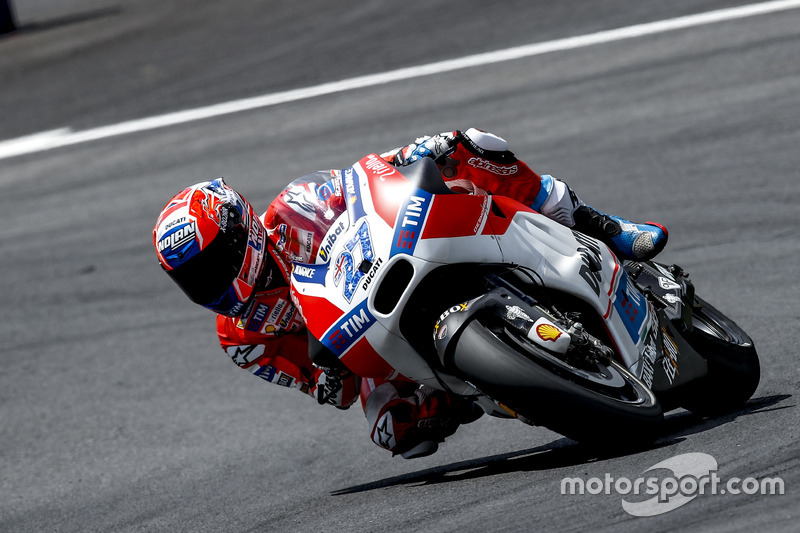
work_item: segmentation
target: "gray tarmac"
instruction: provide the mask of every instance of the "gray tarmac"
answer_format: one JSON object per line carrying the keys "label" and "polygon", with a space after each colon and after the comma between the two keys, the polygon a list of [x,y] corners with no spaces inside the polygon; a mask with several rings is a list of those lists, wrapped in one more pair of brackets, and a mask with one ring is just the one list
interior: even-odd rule
{"label": "gray tarmac", "polygon": [[[0,360],[0,531],[532,531],[796,531],[800,504],[800,426],[797,414],[800,237],[797,218],[800,199],[800,8],[422,77],[0,159],[0,265],[3,305]],[[636,220],[656,220],[670,229],[670,243],[660,259],[684,266],[701,295],[736,320],[754,339],[762,361],[761,385],[745,408],[724,417],[701,419],[682,411],[668,414],[663,435],[651,450],[602,458],[547,430],[485,417],[449,438],[436,455],[411,462],[392,457],[369,441],[362,412],[321,407],[301,394],[264,383],[235,367],[218,347],[212,314],[190,303],[158,268],[150,238],[156,215],[172,194],[195,182],[222,175],[262,210],[289,180],[315,170],[346,167],[365,154],[404,144],[419,135],[473,126],[499,133],[533,169],[565,179],[591,206]],[[4,141],[60,128],[81,130],[405,67],[740,5],[730,1],[488,2],[440,0],[422,3],[368,2],[15,0],[20,31],[0,39],[0,149]],[[712,455],[722,479],[781,477],[785,495],[707,494],[658,517],[634,517],[623,511],[620,494],[561,495],[562,478],[642,477],[657,462],[692,451]]]}

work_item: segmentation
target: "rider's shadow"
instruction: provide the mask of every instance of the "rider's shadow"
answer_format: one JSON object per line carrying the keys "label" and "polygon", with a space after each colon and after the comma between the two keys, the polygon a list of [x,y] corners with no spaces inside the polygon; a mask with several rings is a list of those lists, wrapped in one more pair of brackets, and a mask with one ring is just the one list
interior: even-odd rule
{"label": "rider's shadow", "polygon": [[[593,447],[580,445],[567,438],[561,438],[545,445],[524,450],[453,463],[333,491],[334,496],[361,492],[394,486],[422,484],[428,485],[493,476],[513,472],[534,471],[573,466],[621,456],[636,452],[614,451],[599,451]],[[791,397],[791,395],[773,395],[751,400],[740,409],[728,414],[712,418],[702,418],[685,411],[667,415],[662,436],[648,450],[670,446],[684,440],[689,435],[702,432],[730,422],[736,418],[795,406],[784,406],[767,409]]]}

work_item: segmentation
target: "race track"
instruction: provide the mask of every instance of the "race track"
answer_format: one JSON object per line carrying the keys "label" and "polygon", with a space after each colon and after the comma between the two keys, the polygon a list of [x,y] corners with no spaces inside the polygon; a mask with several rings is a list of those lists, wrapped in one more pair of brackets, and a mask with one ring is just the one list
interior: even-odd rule
{"label": "race track", "polygon": [[[359,1],[14,0],[20,31],[0,38],[0,261],[3,306],[0,389],[0,532],[72,531],[426,531],[796,531],[800,510],[800,428],[796,406],[799,380],[800,224],[800,5],[670,29],[561,49],[318,95],[297,94],[278,103],[214,114],[208,106],[522,46],[739,6],[741,1],[480,2],[476,0],[415,2]],[[745,408],[725,417],[702,419],[681,411],[668,415],[663,435],[652,449],[629,455],[599,456],[547,430],[487,417],[460,429],[434,456],[414,461],[393,458],[370,442],[360,408],[341,412],[261,381],[236,368],[218,347],[212,314],[190,303],[158,267],[150,238],[155,218],[168,198],[191,183],[222,175],[260,209],[292,178],[323,168],[343,168],[367,153],[405,144],[419,135],[472,126],[496,132],[535,170],[565,179],[591,206],[636,220],[656,220],[670,229],[670,243],[660,259],[680,264],[690,273],[699,293],[737,321],[754,339],[762,361],[761,385]],[[676,509],[653,517],[635,517],[623,510],[620,493],[561,495],[563,478],[639,478],[660,461],[688,453],[705,453],[715,458],[721,479],[781,477],[785,495],[703,494]],[[164,121],[170,112],[206,110],[190,120]]]}

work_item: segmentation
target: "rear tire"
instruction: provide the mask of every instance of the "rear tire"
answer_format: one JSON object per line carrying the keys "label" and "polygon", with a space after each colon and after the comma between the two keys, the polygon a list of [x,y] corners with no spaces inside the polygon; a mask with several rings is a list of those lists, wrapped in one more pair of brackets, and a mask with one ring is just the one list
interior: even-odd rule
{"label": "rear tire", "polygon": [[693,332],[686,337],[693,348],[706,359],[708,366],[708,375],[692,386],[686,397],[681,403],[683,407],[701,416],[719,415],[734,410],[742,405],[753,395],[760,381],[760,365],[756,350],[751,339],[741,328],[715,308],[697,297],[701,306],[693,310]]}
{"label": "rear tire", "polygon": [[452,355],[451,363],[460,374],[484,393],[515,411],[537,425],[541,425],[579,442],[615,448],[637,446],[653,442],[663,420],[662,409],[654,395],[640,380],[619,364],[588,363],[580,368],[550,354],[520,335],[508,329],[501,330],[488,328],[477,319],[470,322],[461,333]]}

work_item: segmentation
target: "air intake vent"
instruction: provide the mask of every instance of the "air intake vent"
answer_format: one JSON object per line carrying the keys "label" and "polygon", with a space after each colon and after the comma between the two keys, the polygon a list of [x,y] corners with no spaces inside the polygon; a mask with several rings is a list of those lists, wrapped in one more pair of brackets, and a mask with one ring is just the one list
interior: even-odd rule
{"label": "air intake vent", "polygon": [[377,290],[374,302],[375,308],[378,312],[387,315],[391,313],[395,308],[414,275],[414,267],[407,261],[402,259],[393,264],[383,279],[380,286]]}

